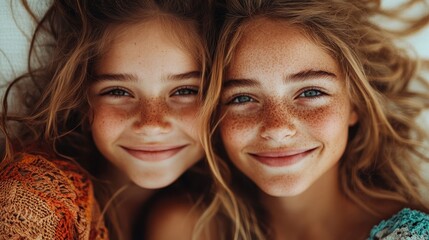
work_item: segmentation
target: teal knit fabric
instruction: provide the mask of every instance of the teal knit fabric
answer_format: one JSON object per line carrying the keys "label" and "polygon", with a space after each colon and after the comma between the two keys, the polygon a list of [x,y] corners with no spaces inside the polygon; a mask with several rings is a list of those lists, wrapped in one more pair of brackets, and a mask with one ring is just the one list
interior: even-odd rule
{"label": "teal knit fabric", "polygon": [[379,239],[386,240],[429,240],[429,215],[422,212],[416,210],[412,210],[408,208],[404,208],[388,220],[384,220],[377,225],[373,227],[370,233],[368,240],[375,240]]}

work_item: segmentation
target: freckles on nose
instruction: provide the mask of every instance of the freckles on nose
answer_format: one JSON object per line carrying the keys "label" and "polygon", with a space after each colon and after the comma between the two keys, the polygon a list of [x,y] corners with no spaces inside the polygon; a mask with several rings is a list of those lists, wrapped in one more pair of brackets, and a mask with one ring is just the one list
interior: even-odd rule
{"label": "freckles on nose", "polygon": [[167,116],[168,112],[169,109],[167,104],[164,100],[155,98],[151,98],[149,99],[142,99],[139,104],[139,105],[137,109],[139,109],[134,113],[140,115],[142,124],[143,123],[152,123],[156,124],[157,123],[163,122],[164,117]]}
{"label": "freckles on nose", "polygon": [[299,112],[299,111],[285,103],[284,102],[270,101],[264,107],[263,113],[265,126],[266,125],[270,126],[268,127],[276,128],[284,126],[286,124],[290,124],[291,119],[296,117]]}
{"label": "freckles on nose", "polygon": [[265,124],[268,124],[273,127],[280,127],[285,125],[299,122],[312,125],[319,125],[323,124],[326,120],[333,120],[332,117],[335,116],[340,116],[343,108],[342,104],[339,103],[334,105],[320,106],[316,108],[312,107],[308,107],[296,105],[291,105],[291,103],[284,101],[272,101],[267,103],[264,107]]}

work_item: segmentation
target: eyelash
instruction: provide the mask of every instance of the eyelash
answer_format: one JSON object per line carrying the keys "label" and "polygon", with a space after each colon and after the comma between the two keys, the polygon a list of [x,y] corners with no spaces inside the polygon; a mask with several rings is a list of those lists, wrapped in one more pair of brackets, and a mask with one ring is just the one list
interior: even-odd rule
{"label": "eyelash", "polygon": [[[112,88],[107,90],[101,93],[100,95],[103,96],[119,97],[128,97],[132,96],[127,89],[120,87],[114,87]],[[118,92],[121,92],[121,94],[118,94]]]}
{"label": "eyelash", "polygon": [[[197,95],[199,91],[198,87],[192,86],[182,86],[184,87],[180,87],[174,91],[171,95],[172,96],[182,96]],[[183,94],[181,94],[178,92],[182,90],[186,90],[190,92]]]}
{"label": "eyelash", "polygon": [[[230,100],[225,104],[230,105],[235,105],[244,104],[252,102],[256,102],[257,101],[253,98],[245,94],[239,93],[241,94],[237,94],[232,97],[231,100]],[[241,97],[247,97],[249,101],[243,102],[234,102],[239,98]]]}
{"label": "eyelash", "polygon": [[[327,94],[321,90],[317,88],[312,87],[307,89],[302,90],[300,94],[299,93],[298,98],[306,98],[315,99],[323,96]],[[311,91],[315,91],[317,95],[309,96],[302,96],[306,93],[311,92]]]}

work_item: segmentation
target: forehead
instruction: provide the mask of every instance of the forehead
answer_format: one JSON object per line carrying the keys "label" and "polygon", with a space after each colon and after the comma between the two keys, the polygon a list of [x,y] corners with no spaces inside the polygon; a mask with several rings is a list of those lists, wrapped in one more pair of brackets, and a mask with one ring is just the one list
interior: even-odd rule
{"label": "forehead", "polygon": [[196,64],[196,60],[194,54],[181,44],[174,36],[166,25],[166,24],[158,20],[150,20],[135,24],[121,25],[112,27],[108,34],[108,44],[105,44],[103,53],[97,62],[96,71],[120,71],[138,69],[142,66],[150,66],[157,61],[160,64],[167,64],[166,59],[175,60],[178,66],[184,65],[189,66]]}
{"label": "forehead", "polygon": [[181,47],[181,44],[174,38],[171,30],[167,23],[158,19],[147,19],[149,20],[142,21],[138,23],[125,23],[118,25],[111,26],[107,31],[105,38],[107,43],[104,50],[105,53],[116,51],[122,51],[127,44],[132,45],[150,48],[155,46],[149,46],[157,43],[166,45],[170,45],[172,47]]}
{"label": "forehead", "polygon": [[136,21],[110,25],[106,30],[100,41],[98,54],[102,56],[107,52],[111,51],[112,45],[138,38],[145,40],[150,40],[154,37],[163,38],[161,39],[166,40],[171,44],[185,52],[192,54],[194,58],[200,59],[202,54],[200,49],[202,44],[202,40],[199,34],[197,27],[193,22],[177,19],[172,16],[166,15],[159,15]]}
{"label": "forehead", "polygon": [[256,69],[263,67],[266,71],[273,71],[280,66],[286,73],[300,71],[303,69],[321,69],[334,72],[339,72],[338,65],[334,59],[302,29],[295,25],[291,25],[284,21],[262,18],[253,20],[245,24],[242,30],[242,36],[235,49],[233,57],[228,69],[229,74],[239,73],[243,77],[241,74]]}

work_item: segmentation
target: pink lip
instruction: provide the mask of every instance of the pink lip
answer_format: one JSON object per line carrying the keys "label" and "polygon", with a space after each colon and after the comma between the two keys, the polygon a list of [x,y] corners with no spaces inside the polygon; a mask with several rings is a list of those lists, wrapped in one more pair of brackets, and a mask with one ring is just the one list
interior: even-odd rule
{"label": "pink lip", "polygon": [[258,161],[263,164],[269,166],[275,167],[290,166],[298,162],[308,155],[314,150],[317,148],[312,148],[310,149],[295,149],[283,151],[274,151],[262,152],[250,153],[251,156]]}
{"label": "pink lip", "polygon": [[186,147],[186,145],[183,145],[179,146],[145,146],[134,148],[121,147],[124,149],[131,155],[141,160],[146,161],[161,161],[170,158],[175,155],[179,152],[184,148]]}

